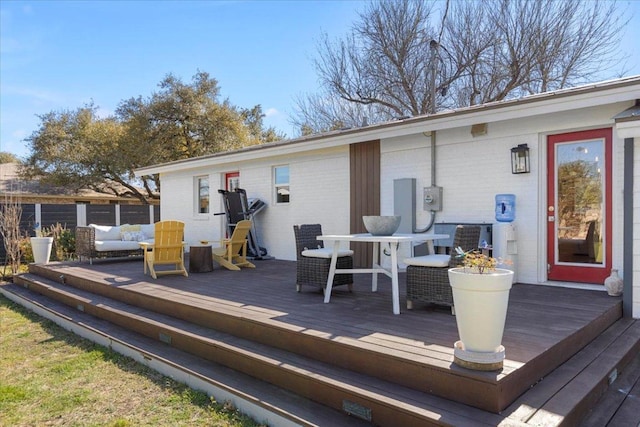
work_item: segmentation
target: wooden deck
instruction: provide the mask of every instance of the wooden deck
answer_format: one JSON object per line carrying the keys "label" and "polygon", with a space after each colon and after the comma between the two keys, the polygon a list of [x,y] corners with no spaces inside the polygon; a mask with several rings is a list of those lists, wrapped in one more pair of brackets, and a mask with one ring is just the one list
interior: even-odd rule
{"label": "wooden deck", "polygon": [[[428,420],[435,425],[498,425],[507,421],[507,425],[561,425],[556,419],[577,420],[586,408],[574,405],[566,409],[549,407],[549,395],[560,394],[561,385],[545,383],[538,393],[526,392],[561,365],[581,357],[586,360],[588,351],[599,353],[590,347],[609,346],[622,334],[634,335],[624,354],[638,350],[640,328],[630,328],[633,322],[621,323],[621,300],[601,292],[517,284],[512,288],[503,343],[507,351],[503,370],[496,372],[472,371],[453,365],[453,344],[458,338],[454,317],[446,307],[418,306],[408,311],[404,305],[404,278],[401,274],[401,315],[392,315],[390,280],[380,275],[377,294],[370,291],[370,275],[356,275],[353,293],[336,287],[329,304],[324,304],[320,291],[306,287],[300,294],[295,291],[295,262],[269,260],[256,262],[257,268],[235,272],[218,268],[209,273],[162,277],[154,280],[143,274],[141,261],[50,264],[46,266],[32,265],[31,274],[16,279],[16,283],[93,315],[275,385],[335,409],[345,411],[378,425],[429,425]],[[631,356],[618,363],[628,363]]]}

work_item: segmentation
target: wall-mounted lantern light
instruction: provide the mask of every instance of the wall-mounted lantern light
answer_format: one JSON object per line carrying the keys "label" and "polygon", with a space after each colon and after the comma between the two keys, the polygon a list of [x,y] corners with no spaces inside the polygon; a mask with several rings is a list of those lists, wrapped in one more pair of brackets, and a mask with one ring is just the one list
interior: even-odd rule
{"label": "wall-mounted lantern light", "polygon": [[527,144],[520,144],[516,147],[511,148],[511,160],[512,172],[513,174],[528,173],[530,172],[530,160],[529,149]]}

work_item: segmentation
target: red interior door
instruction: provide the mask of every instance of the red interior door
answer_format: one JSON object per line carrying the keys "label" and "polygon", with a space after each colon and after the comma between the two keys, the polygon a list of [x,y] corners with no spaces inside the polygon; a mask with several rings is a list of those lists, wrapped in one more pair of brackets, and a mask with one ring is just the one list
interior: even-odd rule
{"label": "red interior door", "polygon": [[548,168],[547,214],[548,278],[550,280],[603,284],[611,269],[611,239],[612,235],[611,216],[612,211],[611,188],[612,129],[601,129],[554,135],[549,136],[547,140]]}

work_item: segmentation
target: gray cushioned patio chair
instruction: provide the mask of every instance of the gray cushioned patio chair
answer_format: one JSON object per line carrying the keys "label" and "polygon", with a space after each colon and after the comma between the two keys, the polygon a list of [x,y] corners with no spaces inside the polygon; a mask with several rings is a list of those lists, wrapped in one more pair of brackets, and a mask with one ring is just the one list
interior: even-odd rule
{"label": "gray cushioned patio chair", "polygon": [[431,304],[450,306],[452,314],[456,314],[453,300],[453,296],[448,277],[448,269],[459,265],[461,261],[456,255],[455,248],[461,247],[465,252],[478,249],[481,230],[481,226],[469,226],[457,225],[454,237],[452,250],[450,255],[438,254],[415,257],[403,260],[407,264],[406,275],[407,284],[406,288],[407,308],[412,310],[414,302],[433,303]]}
{"label": "gray cushioned patio chair", "polygon": [[[331,260],[332,252],[332,248],[324,248],[323,242],[315,238],[323,233],[320,224],[293,225],[296,243],[297,269],[296,289],[299,293],[303,285],[310,285],[320,289],[324,292],[327,283]],[[337,264],[338,269],[353,269],[353,251],[341,249],[338,255]],[[333,282],[333,286],[348,285],[350,291],[352,290],[353,278],[353,274],[336,274]]]}

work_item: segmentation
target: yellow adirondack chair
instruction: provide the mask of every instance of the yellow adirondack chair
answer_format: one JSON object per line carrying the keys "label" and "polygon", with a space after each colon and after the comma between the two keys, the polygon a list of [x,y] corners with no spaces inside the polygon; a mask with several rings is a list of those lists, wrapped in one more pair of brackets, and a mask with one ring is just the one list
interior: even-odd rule
{"label": "yellow adirondack chair", "polygon": [[212,248],[213,259],[222,266],[230,270],[240,270],[241,267],[255,268],[255,265],[250,262],[246,259],[247,249],[247,236],[251,227],[251,220],[241,220],[236,225],[231,238],[222,241],[222,246],[217,248]]}
{"label": "yellow adirondack chair", "polygon": [[[184,262],[184,251],[185,243],[183,242],[184,230],[184,223],[179,221],[161,221],[155,223],[154,236],[154,243],[139,242],[144,252],[144,273],[147,274],[147,267],[151,275],[155,280],[159,275],[180,274],[189,277]],[[174,270],[156,270],[155,267],[161,265],[175,265]]]}

